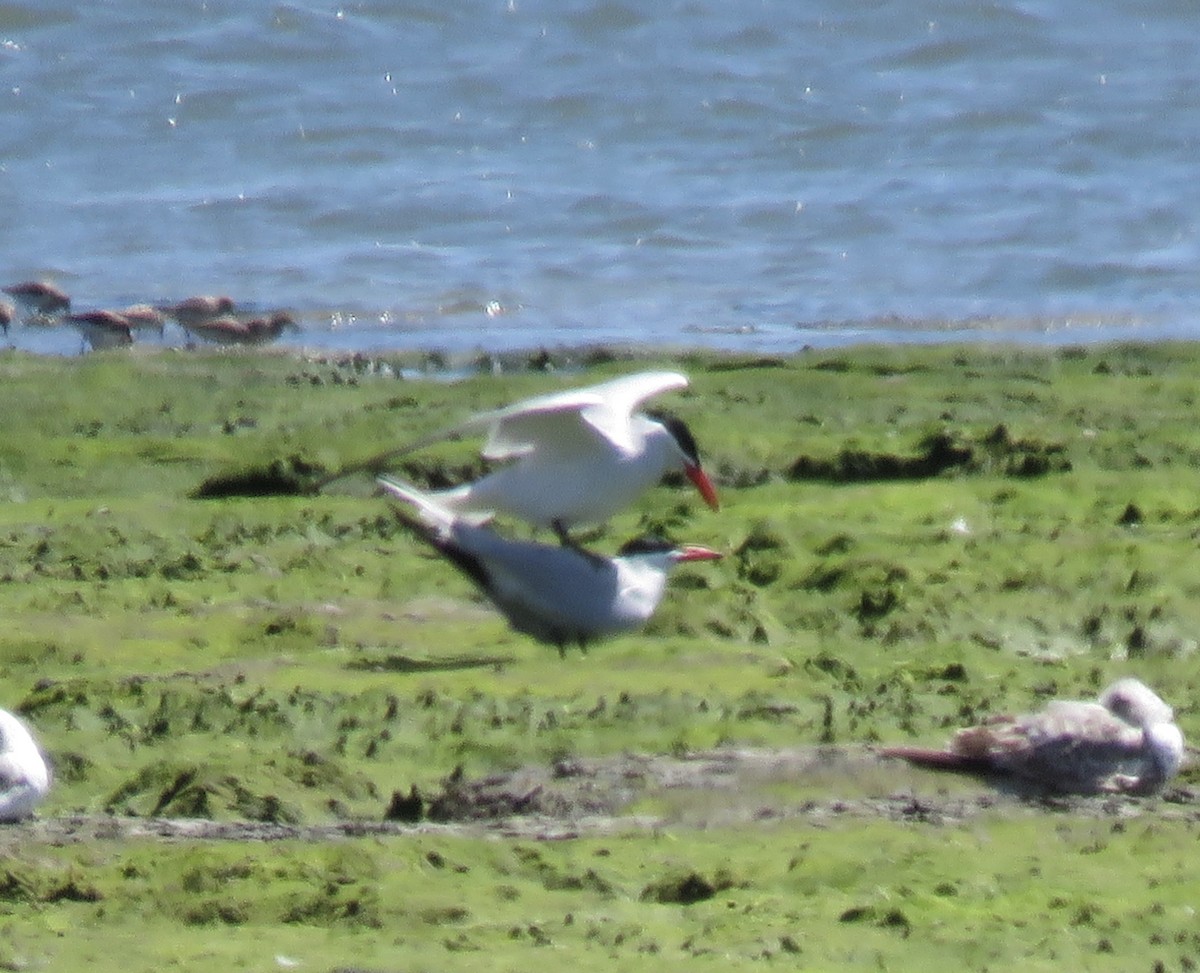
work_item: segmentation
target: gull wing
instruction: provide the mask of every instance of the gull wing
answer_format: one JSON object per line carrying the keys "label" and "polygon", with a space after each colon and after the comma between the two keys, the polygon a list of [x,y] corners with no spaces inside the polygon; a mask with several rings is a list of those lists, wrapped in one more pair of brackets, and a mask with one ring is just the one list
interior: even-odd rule
{"label": "gull wing", "polygon": [[1052,701],[1039,712],[1022,715],[995,715],[982,724],[959,730],[946,750],[906,747],[889,747],[881,753],[937,769],[983,772],[1003,771],[1046,790],[1062,793],[1151,792],[1176,773],[1184,748],[1182,735],[1173,723],[1159,723],[1148,729],[1132,724],[1099,703],[1079,701]]}
{"label": "gull wing", "polygon": [[1095,702],[1053,701],[1039,712],[1016,717],[998,717],[980,726],[959,731],[952,743],[953,751],[965,756],[988,757],[995,766],[1059,791],[1088,791],[1104,788],[1104,781],[1117,773],[1126,773],[1144,760],[1141,730],[1126,723]]}
{"label": "gull wing", "polygon": [[1105,707],[1097,703],[1065,700],[1050,701],[1040,712],[1022,717],[1019,722],[1024,725],[1026,736],[1034,743],[1049,739],[1068,737],[1079,741],[1100,744],[1129,739],[1131,732],[1140,740],[1140,730],[1116,716]]}
{"label": "gull wing", "polygon": [[995,715],[983,724],[958,731],[952,742],[952,749],[965,755],[998,757],[1007,756],[1022,757],[1043,746],[1085,742],[1105,742],[1125,737],[1131,728],[1100,705],[1092,702],[1058,700],[1049,702],[1041,711],[1019,715]]}

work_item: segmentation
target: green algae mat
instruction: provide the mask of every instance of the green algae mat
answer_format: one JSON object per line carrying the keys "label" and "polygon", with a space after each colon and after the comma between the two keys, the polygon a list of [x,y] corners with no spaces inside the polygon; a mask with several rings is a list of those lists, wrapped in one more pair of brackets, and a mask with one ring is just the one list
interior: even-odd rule
{"label": "green algae mat", "polygon": [[[166,352],[56,359],[0,354],[0,702],[32,723],[53,760],[56,786],[36,821],[0,829],[0,970],[524,970],[545,962],[584,970],[746,968],[1193,969],[1200,960],[1197,772],[1189,768],[1158,797],[1027,798],[990,783],[935,775],[872,758],[875,743],[942,743],[958,726],[1058,697],[1092,697],[1114,677],[1136,674],[1172,703],[1187,738],[1200,736],[1196,558],[1200,528],[1199,347],[1161,344],[1032,350],[1009,347],[853,348],[758,359],[701,354],[565,353],[485,368],[471,362]],[[510,631],[460,576],[405,534],[365,473],[316,483],[485,408],[650,367],[684,370],[692,386],[660,401],[689,422],[724,505],[712,513],[684,482],[664,484],[588,539],[603,552],[646,530],[724,550],[725,560],[681,569],[647,630],[563,657]],[[479,474],[478,443],[463,439],[402,458],[395,471],[434,487]]]}

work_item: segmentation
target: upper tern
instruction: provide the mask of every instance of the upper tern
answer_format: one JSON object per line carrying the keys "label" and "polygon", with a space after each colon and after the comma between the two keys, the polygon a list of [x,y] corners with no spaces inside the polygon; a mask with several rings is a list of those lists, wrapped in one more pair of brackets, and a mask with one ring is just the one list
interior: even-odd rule
{"label": "upper tern", "polygon": [[594,386],[544,395],[472,417],[457,427],[407,448],[402,453],[478,428],[489,429],[482,457],[507,464],[474,482],[433,494],[437,503],[447,510],[480,523],[500,511],[538,526],[552,529],[568,544],[567,531],[574,526],[601,522],[622,510],[669,472],[682,472],[694,484],[709,507],[720,507],[715,489],[701,466],[696,443],[688,427],[678,418],[634,411],[647,398],[689,384],[685,376],[672,372],[645,372],[622,377]]}

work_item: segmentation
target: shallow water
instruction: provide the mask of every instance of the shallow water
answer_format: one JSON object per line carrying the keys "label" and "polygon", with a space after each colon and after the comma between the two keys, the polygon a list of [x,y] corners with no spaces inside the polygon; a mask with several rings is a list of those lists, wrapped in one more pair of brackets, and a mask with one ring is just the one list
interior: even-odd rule
{"label": "shallow water", "polygon": [[[0,5],[0,279],[54,278],[82,309],[224,291],[251,309],[290,307],[301,319],[303,344],[330,349],[521,347],[598,342],[635,342],[775,350],[864,339],[931,340],[1001,336],[1051,342],[1192,335],[1200,288],[1200,57],[1200,7],[1180,0],[1136,4],[1007,0],[966,5],[928,0],[855,4],[615,0],[311,3],[158,2],[42,3]],[[74,332],[14,330],[17,346],[72,353],[80,346]]]}

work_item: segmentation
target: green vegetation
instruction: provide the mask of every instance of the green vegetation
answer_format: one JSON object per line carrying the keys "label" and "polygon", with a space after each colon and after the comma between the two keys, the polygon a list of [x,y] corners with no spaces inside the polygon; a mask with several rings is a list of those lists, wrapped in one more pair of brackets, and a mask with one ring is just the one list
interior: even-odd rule
{"label": "green vegetation", "polygon": [[[747,814],[719,820],[698,792],[638,791],[623,810],[664,820],[554,842],[423,824],[409,833],[346,830],[320,842],[308,830],[274,842],[153,837],[120,824],[153,817],[308,826],[380,821],[395,792],[434,794],[456,767],[470,781],[499,771],[626,754],[684,755],[694,750],[941,741],[963,723],[1058,696],[1091,696],[1119,674],[1137,674],[1173,703],[1188,739],[1200,737],[1196,538],[1200,532],[1200,423],[1195,419],[1200,346],[1166,345],[1035,350],[1005,347],[857,348],[754,361],[705,354],[559,361],[557,369],[422,375],[420,360],[300,360],[272,354],[97,354],[66,361],[0,353],[0,704],[24,713],[53,757],[57,784],[37,823],[0,830],[0,969],[336,969],[468,969],[526,969],[544,955],[586,969],[743,967],[774,959],[811,970],[844,966],[1063,969],[1191,968],[1200,958],[1187,851],[1196,841],[1190,769],[1166,798],[1087,802],[1086,814],[1007,801],[961,820],[753,814],[839,798],[979,793],[953,781],[911,771],[759,779],[711,804],[744,803]],[[726,560],[682,569],[648,630],[564,658],[509,631],[464,580],[407,536],[363,473],[311,492],[322,476],[449,425],[476,410],[640,368],[680,367],[693,385],[661,401],[689,421],[725,506],[712,514],[684,483],[664,485],[600,532],[593,545],[606,551],[643,529],[727,550]],[[442,484],[479,472],[476,440],[406,456],[397,471],[419,483]]]}

